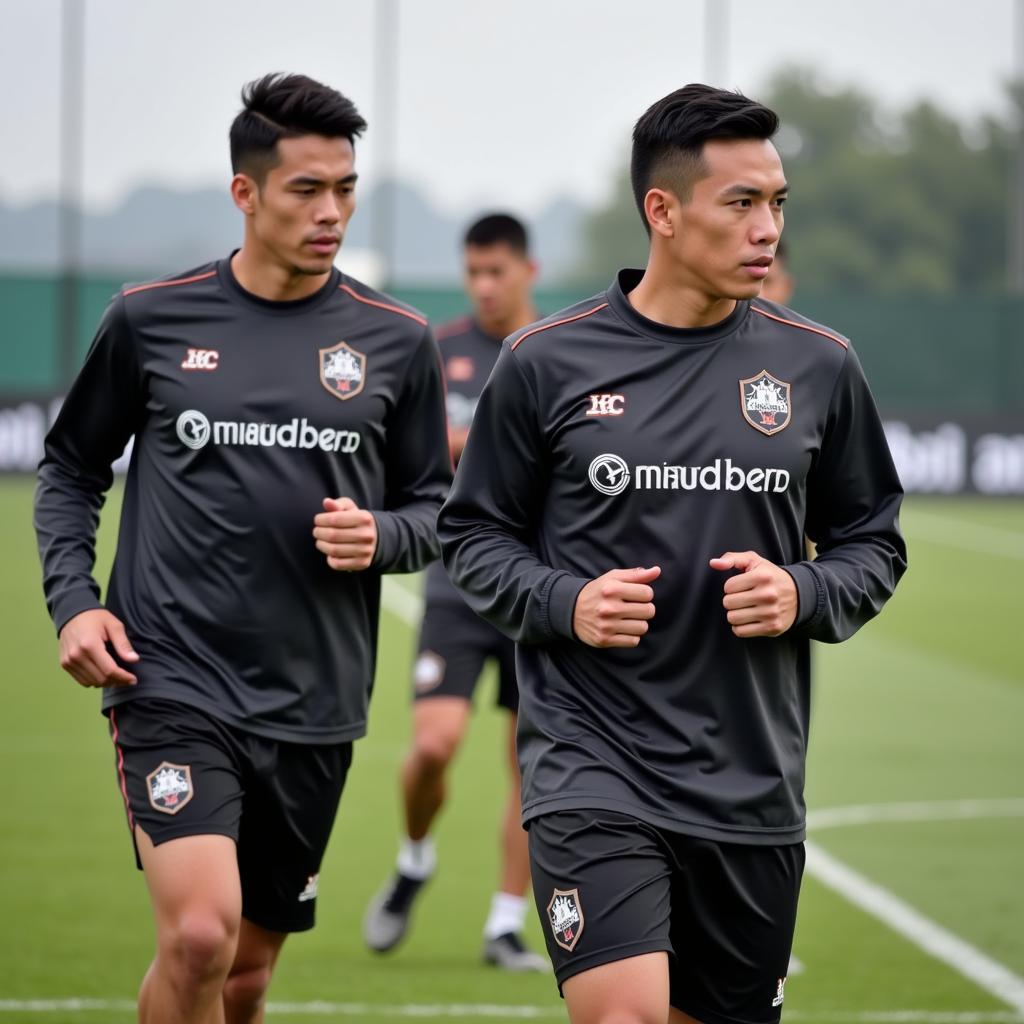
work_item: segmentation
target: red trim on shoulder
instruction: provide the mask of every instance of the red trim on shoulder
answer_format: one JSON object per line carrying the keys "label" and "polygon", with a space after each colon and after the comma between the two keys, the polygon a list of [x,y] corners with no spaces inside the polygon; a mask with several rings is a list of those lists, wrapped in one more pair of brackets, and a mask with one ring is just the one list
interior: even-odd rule
{"label": "red trim on shoulder", "polygon": [[175,280],[148,283],[131,287],[122,291],[122,296],[127,296],[139,292],[152,289],[161,288],[186,284],[208,279],[216,275],[217,271],[213,270],[202,274]]}
{"label": "red trim on shoulder", "polygon": [[462,316],[438,328],[435,332],[435,337],[438,342],[466,333],[472,326],[472,318],[468,316]]}
{"label": "red trim on shoulder", "polygon": [[809,332],[818,334],[838,344],[844,349],[848,349],[848,342],[837,336],[820,328],[807,325],[780,317],[752,305],[751,310],[765,317],[787,325],[796,327]]}
{"label": "red trim on shoulder", "polygon": [[604,302],[587,311],[549,324],[540,325],[529,330],[518,338],[511,346],[511,350],[515,350],[522,342],[532,335],[555,327],[587,317],[607,307],[608,303]]}
{"label": "red trim on shoulder", "polygon": [[427,326],[427,320],[413,313],[396,306],[370,299],[360,295],[349,286],[345,284],[341,284],[338,289],[347,293],[356,300],[365,304],[377,307],[406,317],[423,326]]}

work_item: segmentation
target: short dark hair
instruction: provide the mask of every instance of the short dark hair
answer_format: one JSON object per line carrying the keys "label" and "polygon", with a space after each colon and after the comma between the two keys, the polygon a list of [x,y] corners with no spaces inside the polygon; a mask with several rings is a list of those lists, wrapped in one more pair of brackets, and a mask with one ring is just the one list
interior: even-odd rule
{"label": "short dark hair", "polygon": [[631,181],[635,200],[646,229],[651,231],[644,211],[644,198],[651,187],[664,187],[672,190],[684,201],[688,199],[694,182],[706,172],[702,154],[704,144],[711,140],[770,139],[778,129],[779,119],[775,112],[739,93],[695,83],[681,88],[657,101],[643,114],[634,127],[631,166]]}
{"label": "short dark hair", "polygon": [[505,243],[519,255],[527,256],[529,252],[529,238],[527,229],[521,220],[508,213],[493,213],[482,217],[469,226],[464,237],[464,246],[488,246]]}
{"label": "short dark hair", "polygon": [[241,93],[243,108],[232,122],[229,137],[233,173],[247,173],[260,181],[278,161],[277,144],[280,139],[313,134],[334,138],[343,137],[352,142],[366,130],[367,124],[350,100],[337,91],[306,76],[294,74],[272,73],[246,84]]}

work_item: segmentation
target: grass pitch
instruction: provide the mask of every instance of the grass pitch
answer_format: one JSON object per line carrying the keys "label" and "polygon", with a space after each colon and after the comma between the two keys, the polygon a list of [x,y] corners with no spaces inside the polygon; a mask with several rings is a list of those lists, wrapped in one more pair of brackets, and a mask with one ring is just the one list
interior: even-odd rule
{"label": "grass pitch", "polygon": [[[936,934],[954,938],[952,965],[922,949],[927,942],[894,929],[848,891],[841,893],[810,872],[804,882],[795,952],[801,967],[787,982],[784,1020],[884,1024],[1006,1024],[1024,1020],[1024,662],[1022,654],[1020,580],[1024,573],[1024,503],[908,500],[904,516],[912,567],[883,615],[845,645],[817,648],[808,802],[819,823],[810,836],[819,849],[882,893],[883,906],[910,906]],[[150,957],[152,936],[144,884],[135,867],[113,768],[112,748],[93,693],[82,691],[56,667],[56,642],[44,609],[31,525],[31,481],[0,481],[0,606],[6,674],[0,737],[0,913],[0,1022],[131,1021],[133,995]],[[551,977],[509,977],[479,965],[480,932],[496,877],[497,832],[504,792],[504,721],[493,705],[493,678],[479,695],[472,731],[452,778],[452,799],[438,830],[440,869],[424,895],[407,945],[388,958],[372,955],[361,946],[360,922],[364,907],[393,863],[399,819],[396,773],[409,733],[408,692],[414,633],[407,600],[391,600],[383,616],[379,668],[368,739],[361,741],[322,874],[316,931],[289,939],[271,992],[273,1021],[356,1021],[565,1019]],[[982,984],[965,977],[964,948],[1005,973],[983,973]],[[104,520],[100,551],[103,573],[111,555],[116,499]],[[417,593],[417,578],[392,580],[401,598]],[[855,807],[858,824],[844,821],[833,809]],[[540,926],[531,914],[528,937],[540,948]]]}

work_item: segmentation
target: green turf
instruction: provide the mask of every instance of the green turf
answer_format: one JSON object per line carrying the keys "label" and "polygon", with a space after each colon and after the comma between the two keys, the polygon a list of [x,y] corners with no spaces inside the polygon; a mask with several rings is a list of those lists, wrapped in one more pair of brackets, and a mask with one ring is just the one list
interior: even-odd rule
{"label": "green turf", "polygon": [[[886,613],[848,644],[817,649],[808,803],[814,808],[907,801],[1024,797],[1024,671],[1016,629],[1020,613],[1019,580],[1024,571],[1024,503],[916,500],[908,502],[904,518],[913,567]],[[108,740],[95,695],[82,691],[56,667],[56,644],[43,607],[30,520],[31,483],[0,481],[0,602],[7,673],[0,741],[0,778],[6,780],[0,805],[0,1022],[129,1021],[131,1012],[3,1012],[1,1000],[82,997],[130,1000],[149,959],[151,936],[144,882],[134,867]],[[413,635],[410,626],[385,613],[370,736],[358,745],[351,779],[321,878],[318,929],[289,941],[271,994],[274,1001],[364,1003],[372,1007],[479,1003],[541,1007],[557,1015],[560,1004],[549,977],[506,977],[478,965],[480,929],[495,879],[497,828],[504,792],[504,721],[489,705],[492,679],[452,779],[453,801],[438,830],[441,870],[426,892],[409,942],[389,959],[367,954],[359,938],[360,915],[394,857],[398,817],[396,772],[408,735],[407,689]],[[814,838],[827,851],[1019,974],[1024,975],[1024,818],[967,821],[869,824],[821,831]],[[803,890],[796,950],[806,969],[788,982],[786,1007],[800,1022],[909,1011],[996,1013],[1007,1007],[810,877]],[[110,559],[112,514],[104,526],[101,562]],[[274,1021],[302,1021],[311,1017],[276,1013]],[[540,945],[539,925],[531,917],[530,938]],[[374,1023],[410,1019],[374,1013]],[[359,1013],[319,1019],[360,1020]]]}

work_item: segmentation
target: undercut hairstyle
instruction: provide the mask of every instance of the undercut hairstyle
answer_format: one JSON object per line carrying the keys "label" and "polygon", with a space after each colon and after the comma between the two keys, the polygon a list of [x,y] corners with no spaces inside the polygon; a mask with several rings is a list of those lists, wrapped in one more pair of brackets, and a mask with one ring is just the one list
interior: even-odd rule
{"label": "undercut hairstyle", "polygon": [[330,138],[346,138],[353,144],[368,126],[352,102],[338,91],[303,75],[273,73],[244,85],[241,95],[243,108],[234,119],[229,132],[232,169],[234,173],[247,173],[261,185],[269,170],[279,163],[278,140],[306,135],[318,135]]}
{"label": "undercut hairstyle", "polygon": [[529,254],[529,235],[526,227],[518,218],[506,213],[493,213],[476,220],[467,230],[464,237],[464,246],[491,246],[497,244],[506,244],[518,255],[526,258]]}
{"label": "undercut hairstyle", "polygon": [[674,193],[683,203],[689,200],[695,182],[708,173],[703,154],[704,143],[714,140],[766,140],[772,138],[779,126],[779,118],[775,112],[739,93],[700,84],[690,84],[658,100],[643,114],[634,127],[631,163],[631,182],[635,201],[648,234],[650,229],[644,209],[644,199],[650,188],[663,188]]}

